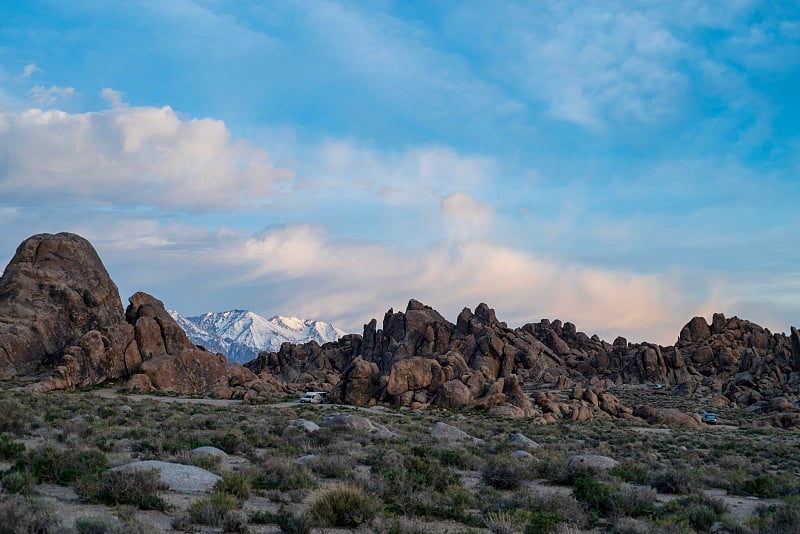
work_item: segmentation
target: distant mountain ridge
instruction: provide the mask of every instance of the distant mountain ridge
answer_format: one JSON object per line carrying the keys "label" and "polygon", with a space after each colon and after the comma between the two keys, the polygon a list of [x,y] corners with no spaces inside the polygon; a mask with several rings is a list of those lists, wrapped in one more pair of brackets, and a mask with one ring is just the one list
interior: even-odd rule
{"label": "distant mountain ridge", "polygon": [[206,348],[211,351],[225,354],[229,361],[247,362],[256,358],[259,352],[266,351],[277,352],[283,343],[301,344],[314,341],[320,344],[336,340],[347,333],[330,324],[322,321],[292,317],[274,316],[268,319],[251,311],[245,310],[231,310],[223,312],[209,312],[202,315],[186,317],[173,310],[167,311],[186,332],[191,341]]}

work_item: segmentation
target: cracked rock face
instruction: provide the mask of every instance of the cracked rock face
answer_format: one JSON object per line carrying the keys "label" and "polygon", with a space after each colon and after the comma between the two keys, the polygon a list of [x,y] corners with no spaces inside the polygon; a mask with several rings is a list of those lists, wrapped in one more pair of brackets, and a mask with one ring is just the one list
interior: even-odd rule
{"label": "cracked rock face", "polygon": [[[118,290],[91,244],[86,239],[74,234],[36,234],[22,243],[0,279],[0,379],[7,379],[19,375],[33,373],[59,360],[69,346],[78,346],[86,333],[124,323],[124,314]],[[96,344],[95,340],[86,340],[93,348]]]}

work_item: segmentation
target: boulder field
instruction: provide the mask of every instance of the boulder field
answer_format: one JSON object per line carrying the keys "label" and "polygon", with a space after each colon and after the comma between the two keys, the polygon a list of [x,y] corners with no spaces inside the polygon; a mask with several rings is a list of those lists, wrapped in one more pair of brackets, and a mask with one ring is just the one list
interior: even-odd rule
{"label": "boulder field", "polygon": [[650,343],[630,343],[620,336],[611,343],[578,331],[573,323],[545,320],[510,329],[486,303],[462,311],[453,324],[432,308],[412,299],[404,312],[387,311],[379,329],[376,319],[365,325],[361,335],[351,334],[331,343],[283,344],[278,352],[264,352],[243,367],[192,343],[157,298],[144,293],[134,293],[124,311],[118,291],[90,242],[74,234],[36,234],[22,243],[0,279],[0,380],[23,377],[36,379],[29,387],[36,391],[78,388],[126,378],[129,390],[239,398],[249,402],[272,400],[302,390],[327,390],[334,402],[353,404],[390,403],[418,410],[430,407],[483,410],[501,417],[527,417],[546,424],[565,418],[580,421],[595,417],[643,418],[673,424],[700,425],[696,419],[641,406],[626,407],[609,391],[622,384],[664,384],[671,394],[700,396],[715,405],[735,405],[768,415],[760,420],[784,428],[800,428],[800,338],[794,327],[788,335],[774,333],[746,320],[714,314],[711,324],[697,316],[683,327],[675,344],[666,347]]}

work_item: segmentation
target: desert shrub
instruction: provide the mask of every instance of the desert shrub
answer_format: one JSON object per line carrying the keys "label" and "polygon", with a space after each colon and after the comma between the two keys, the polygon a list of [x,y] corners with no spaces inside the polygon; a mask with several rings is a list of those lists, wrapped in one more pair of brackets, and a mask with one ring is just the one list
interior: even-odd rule
{"label": "desert shrub", "polygon": [[364,494],[360,487],[350,484],[342,484],[326,491],[313,503],[312,508],[314,514],[323,524],[333,527],[352,527],[371,522],[377,514],[379,509],[379,504],[377,500]]}
{"label": "desert shrub", "polygon": [[248,518],[243,512],[233,511],[225,515],[221,525],[225,533],[237,533],[244,534],[248,532],[247,523],[248,525]]}
{"label": "desert shrub", "polygon": [[334,479],[344,479],[352,477],[353,470],[356,464],[355,460],[352,456],[346,455],[320,455],[309,462],[309,466],[313,472],[325,478]]}
{"label": "desert shrub", "polygon": [[24,406],[15,399],[2,399],[0,402],[0,412],[3,416],[0,420],[0,432],[8,432],[20,436],[26,433],[29,421],[33,418],[32,413],[27,412]]}
{"label": "desert shrub", "polygon": [[210,526],[223,526],[227,516],[232,512],[237,509],[238,505],[236,500],[233,496],[220,492],[215,492],[211,497],[195,501],[187,510],[189,517],[192,522]]}
{"label": "desert shrub", "polygon": [[598,481],[593,478],[591,474],[581,474],[575,480],[573,484],[573,496],[591,513],[604,517],[609,515],[614,509],[616,495],[612,488],[609,484]]}
{"label": "desert shrub", "polygon": [[159,494],[160,490],[164,488],[157,470],[133,469],[127,470],[107,471],[96,477],[85,477],[79,480],[76,486],[76,491],[85,501],[112,505],[133,505],[145,510],[165,510],[166,504]]}
{"label": "desert shrub", "polygon": [[519,514],[504,509],[503,511],[489,512],[485,514],[484,519],[487,528],[494,534],[516,534],[522,529],[523,521]]}
{"label": "desert shrub", "polygon": [[526,472],[524,466],[520,462],[510,458],[496,457],[489,460],[482,473],[482,477],[485,483],[498,489],[502,489],[511,490],[519,488],[525,479]]}
{"label": "desert shrub", "polygon": [[684,495],[692,493],[693,489],[693,482],[691,477],[685,470],[672,467],[668,467],[655,473],[650,484],[660,492],[673,494]]}
{"label": "desert shrub", "polygon": [[557,484],[572,484],[574,477],[574,473],[568,468],[569,459],[568,455],[562,452],[556,452],[544,453],[540,458],[541,461],[537,464],[537,470],[539,475],[550,482]]}
{"label": "desert shrub", "polygon": [[114,524],[104,518],[96,517],[81,517],[74,520],[74,529],[77,534],[111,534],[119,531]]}
{"label": "desert shrub", "polygon": [[212,437],[211,441],[214,446],[219,448],[230,454],[234,454],[240,451],[246,450],[248,444],[242,431],[238,429],[233,429],[221,434],[217,434]]}
{"label": "desert shrub", "polygon": [[263,460],[250,471],[250,476],[253,486],[258,489],[288,491],[297,489],[312,488],[316,485],[307,467],[285,458],[277,457],[270,457]]}
{"label": "desert shrub", "polygon": [[49,482],[62,485],[67,485],[75,481],[78,477],[89,476],[99,473],[107,468],[107,461],[104,452],[94,449],[60,450],[51,445],[47,445],[30,451],[23,460],[38,482]]}
{"label": "desert shrub", "polygon": [[36,480],[26,468],[21,469],[14,469],[4,473],[0,479],[0,486],[6,491],[10,493],[28,495],[32,493],[36,484]]}
{"label": "desert shrub", "polygon": [[633,486],[626,483],[622,483],[616,488],[613,509],[614,515],[621,516],[641,517],[644,516],[653,516],[657,514],[656,501],[656,494],[655,490],[649,487]]}
{"label": "desert shrub", "polygon": [[652,471],[649,465],[641,461],[635,460],[625,460],[610,470],[610,474],[617,477],[626,482],[643,485],[648,483],[652,476]]}
{"label": "desert shrub", "polygon": [[664,506],[663,511],[664,515],[660,518],[662,524],[686,524],[695,530],[708,531],[715,522],[719,520],[726,510],[724,505],[721,501],[702,495],[695,495],[671,501]]}
{"label": "desert shrub", "polygon": [[[450,467],[445,467],[434,457],[421,457],[411,453],[402,454],[393,449],[368,460],[372,465],[373,476],[370,481],[370,490],[384,501],[390,511],[400,514],[406,514],[429,517],[451,518],[461,513],[463,497],[457,490],[448,488],[460,485],[460,476]],[[417,449],[421,455],[423,450]]]}
{"label": "desert shrub", "polygon": [[306,512],[296,514],[282,507],[276,515],[274,522],[278,525],[282,533],[287,534],[310,534],[315,527],[317,522],[313,514]]}
{"label": "desert shrub", "polygon": [[251,495],[251,482],[248,476],[241,472],[226,471],[222,473],[222,478],[215,483],[214,490],[219,491],[234,496],[240,501],[246,500]]}
{"label": "desert shrub", "polygon": [[52,505],[44,501],[27,497],[14,496],[0,503],[0,534],[57,534],[63,532],[59,519]]}
{"label": "desert shrub", "polygon": [[797,534],[800,529],[800,500],[796,499],[786,499],[783,503],[764,506],[760,506],[756,509],[756,513],[751,521],[751,525],[758,534]]}
{"label": "desert shrub", "polygon": [[[526,532],[548,532],[548,526],[557,521],[558,525],[567,524],[582,526],[587,523],[586,513],[579,502],[573,496],[564,494],[532,491],[516,492],[510,505],[527,512],[527,525],[534,524],[529,529],[526,525]],[[535,530],[539,528],[543,530]]]}
{"label": "desert shrub", "polygon": [[742,480],[737,491],[730,489],[731,493],[735,493],[754,496],[761,498],[772,498],[789,495],[794,495],[800,493],[800,483],[795,475],[788,473],[780,473],[776,474],[764,474]]}
{"label": "desert shrub", "polygon": [[525,526],[524,531],[525,534],[548,534],[556,532],[559,527],[564,521],[560,515],[551,511],[539,510],[528,513],[528,521]]}
{"label": "desert shrub", "polygon": [[14,441],[14,438],[12,434],[5,432],[0,435],[0,460],[15,460],[25,449],[25,445],[22,443]]}
{"label": "desert shrub", "polygon": [[179,455],[179,462],[184,464],[193,465],[210,471],[217,472],[223,456],[210,454],[188,454],[184,453],[183,455]]}

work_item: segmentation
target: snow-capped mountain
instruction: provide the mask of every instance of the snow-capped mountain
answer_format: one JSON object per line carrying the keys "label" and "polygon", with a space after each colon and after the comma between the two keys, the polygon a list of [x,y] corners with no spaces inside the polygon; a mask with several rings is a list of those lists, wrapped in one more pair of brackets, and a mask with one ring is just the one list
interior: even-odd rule
{"label": "snow-capped mountain", "polygon": [[277,316],[267,319],[253,312],[244,310],[234,310],[218,313],[209,312],[200,316],[184,317],[174,310],[167,311],[185,331],[192,342],[203,346],[209,350],[226,354],[229,361],[246,362],[254,359],[260,351],[277,351],[284,342],[299,344],[314,340],[320,344],[336,340],[347,333],[326,322],[298,318]]}

